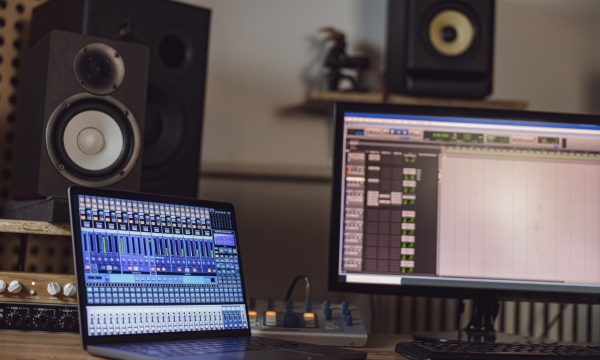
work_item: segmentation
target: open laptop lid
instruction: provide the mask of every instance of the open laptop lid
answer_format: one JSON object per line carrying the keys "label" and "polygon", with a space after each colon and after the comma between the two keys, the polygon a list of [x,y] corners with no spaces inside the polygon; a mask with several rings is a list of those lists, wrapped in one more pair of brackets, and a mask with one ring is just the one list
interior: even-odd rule
{"label": "open laptop lid", "polygon": [[234,210],[231,204],[162,196],[76,187],[70,187],[69,198],[73,245],[77,279],[82,345],[158,340],[250,335]]}

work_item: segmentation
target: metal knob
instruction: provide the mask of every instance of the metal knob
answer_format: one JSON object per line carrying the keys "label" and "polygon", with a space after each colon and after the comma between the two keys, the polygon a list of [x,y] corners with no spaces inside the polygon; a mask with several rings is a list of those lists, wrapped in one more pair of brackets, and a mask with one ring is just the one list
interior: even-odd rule
{"label": "metal knob", "polygon": [[47,286],[47,291],[51,296],[55,296],[59,294],[61,290],[61,286],[56,282],[49,282]]}
{"label": "metal knob", "polygon": [[66,285],[65,283],[63,290],[63,294],[68,297],[74,296],[76,293],[76,286],[71,283],[67,283]]}
{"label": "metal knob", "polygon": [[21,283],[17,280],[14,280],[10,282],[8,286],[8,291],[13,294],[16,294],[20,293],[23,287]]}

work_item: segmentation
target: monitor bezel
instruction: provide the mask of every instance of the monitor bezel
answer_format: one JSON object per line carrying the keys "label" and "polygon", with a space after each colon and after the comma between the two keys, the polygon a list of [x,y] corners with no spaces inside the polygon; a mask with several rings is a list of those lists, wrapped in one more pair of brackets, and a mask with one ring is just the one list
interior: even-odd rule
{"label": "monitor bezel", "polygon": [[583,303],[595,302],[600,301],[600,294],[560,291],[530,291],[506,289],[481,289],[440,286],[395,285],[340,282],[338,272],[340,237],[342,174],[343,166],[339,166],[343,158],[344,146],[343,142],[344,114],[349,112],[360,113],[437,116],[450,117],[469,117],[479,119],[529,121],[590,125],[600,126],[600,116],[596,115],[574,114],[479,108],[450,107],[359,103],[335,103],[334,108],[334,116],[335,124],[332,187],[331,199],[328,288],[333,291],[375,294],[402,295],[447,298],[460,298],[469,299],[482,298],[504,300],[532,300]]}
{"label": "monitor bezel", "polygon": [[[245,284],[243,274],[239,232],[237,228],[234,206],[230,203],[218,202],[187,198],[101,189],[88,188],[76,186],[71,186],[68,191],[70,220],[77,287],[77,294],[79,313],[79,328],[83,347],[85,348],[89,345],[95,345],[113,343],[170,340],[246,336],[250,336],[250,331]],[[79,205],[77,200],[79,195],[84,195],[104,197],[113,197],[121,199],[164,203],[213,208],[219,210],[230,211],[232,215],[232,222],[236,237],[240,270],[240,276],[248,329],[230,330],[219,330],[184,332],[177,332],[154,334],[120,335],[104,336],[92,336],[88,335],[87,318],[87,301],[83,269],[83,258],[81,242],[81,230],[79,222]]]}

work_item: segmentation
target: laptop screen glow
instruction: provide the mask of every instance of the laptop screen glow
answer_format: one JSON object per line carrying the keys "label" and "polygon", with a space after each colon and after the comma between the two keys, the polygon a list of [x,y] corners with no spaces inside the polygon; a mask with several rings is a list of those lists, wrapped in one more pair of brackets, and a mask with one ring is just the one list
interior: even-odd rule
{"label": "laptop screen glow", "polygon": [[78,195],[80,237],[84,271],[84,282],[87,318],[87,333],[91,336],[127,335],[231,330],[248,328],[240,270],[236,235],[231,212],[212,208],[85,195]]}

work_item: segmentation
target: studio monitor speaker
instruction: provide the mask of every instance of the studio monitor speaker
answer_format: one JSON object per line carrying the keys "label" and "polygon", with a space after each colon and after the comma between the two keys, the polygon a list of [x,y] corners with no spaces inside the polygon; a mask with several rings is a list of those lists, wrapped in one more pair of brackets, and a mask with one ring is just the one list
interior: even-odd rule
{"label": "studio monitor speaker", "polygon": [[67,187],[74,184],[93,187],[108,187],[133,191],[139,190],[141,170],[142,132],[144,126],[149,55],[149,50],[144,46],[60,31],[53,31],[27,51],[22,70],[21,98],[17,111],[17,127],[13,195],[17,199],[32,199],[44,197],[67,198]]}
{"label": "studio monitor speaker", "polygon": [[387,90],[391,92],[416,95],[482,98],[492,93],[495,0],[389,0],[386,74]]}
{"label": "studio monitor speaker", "polygon": [[204,106],[204,99],[210,15],[210,10],[167,0],[51,0],[33,9],[30,33],[30,44],[34,43],[53,29],[57,29],[121,40],[147,45],[151,52],[143,157],[141,190],[145,192],[194,197],[197,193]]}

